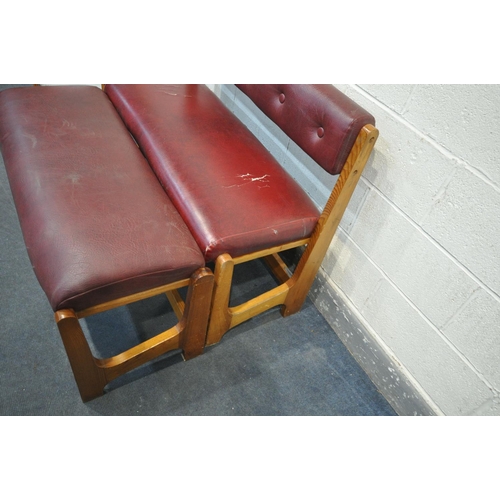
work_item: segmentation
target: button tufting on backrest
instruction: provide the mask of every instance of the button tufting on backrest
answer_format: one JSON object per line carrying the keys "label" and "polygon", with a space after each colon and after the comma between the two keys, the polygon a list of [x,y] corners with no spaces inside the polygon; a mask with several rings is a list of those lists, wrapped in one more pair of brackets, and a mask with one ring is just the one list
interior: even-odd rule
{"label": "button tufting on backrest", "polygon": [[[335,175],[339,174],[344,164],[361,128],[367,124],[376,124],[373,116],[347,96],[330,84],[306,84],[302,85],[286,84],[268,84],[264,85],[239,84],[235,85],[243,92],[307,154],[328,172]],[[287,106],[284,105],[285,95]]]}

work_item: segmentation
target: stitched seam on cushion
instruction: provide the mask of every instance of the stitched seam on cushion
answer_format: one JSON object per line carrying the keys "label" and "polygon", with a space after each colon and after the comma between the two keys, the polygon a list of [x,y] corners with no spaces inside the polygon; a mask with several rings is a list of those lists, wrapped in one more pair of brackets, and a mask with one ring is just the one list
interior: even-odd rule
{"label": "stitched seam on cushion", "polygon": [[[221,242],[226,241],[230,238],[235,238],[244,235],[250,235],[254,234],[270,229],[274,229],[284,227],[290,223],[284,223],[279,225],[269,226],[256,230],[234,234],[231,235],[224,238],[220,238],[216,240],[212,240],[206,248],[205,251],[205,255],[214,248]],[[318,217],[314,218],[298,219],[303,222],[306,221],[315,221],[316,224],[319,219],[320,214],[318,214]],[[304,238],[308,236],[306,235],[301,237]]]}
{"label": "stitched seam on cushion", "polygon": [[89,290],[76,295],[70,297],[61,301],[61,302],[56,310],[61,310],[61,304],[67,303],[85,295],[90,294],[102,289],[122,283],[125,283],[134,279],[143,278],[156,275],[160,275],[165,272],[168,272],[173,270],[177,270],[180,268],[172,268],[172,269],[157,271],[151,273],[143,274],[128,278],[122,280],[114,281],[108,284],[99,286]]}

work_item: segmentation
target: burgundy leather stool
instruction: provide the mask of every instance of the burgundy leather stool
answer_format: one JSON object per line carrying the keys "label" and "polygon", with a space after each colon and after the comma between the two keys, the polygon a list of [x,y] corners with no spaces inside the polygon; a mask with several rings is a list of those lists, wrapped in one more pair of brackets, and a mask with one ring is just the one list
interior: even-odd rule
{"label": "burgundy leather stool", "polygon": [[[50,87],[37,86],[5,90],[0,93],[0,145],[28,253],[35,273],[55,313],[55,317],[82,399],[86,401],[101,395],[107,382],[172,349],[182,349],[186,359],[202,353],[205,343],[214,276],[205,266],[204,256],[107,97],[99,88],[87,86],[68,86]],[[167,293],[180,319],[177,325],[125,352],[108,359],[97,359],[93,356],[78,320],[84,317],[161,293]],[[175,290],[189,286],[185,304]]]}

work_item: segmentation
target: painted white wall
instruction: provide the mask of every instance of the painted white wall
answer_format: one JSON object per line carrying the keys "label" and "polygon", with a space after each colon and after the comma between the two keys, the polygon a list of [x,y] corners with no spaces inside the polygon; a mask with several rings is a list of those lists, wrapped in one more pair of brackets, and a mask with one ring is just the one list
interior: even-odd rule
{"label": "painted white wall", "polygon": [[[435,413],[449,415],[500,415],[500,85],[358,85],[336,84],[338,88],[375,116],[380,137],[319,273],[327,284],[345,300],[351,314],[364,326],[365,341],[381,347],[410,380]],[[210,86],[234,113],[241,118],[292,175],[298,180],[319,206],[323,206],[334,180],[302,153],[232,85]],[[323,296],[316,304],[327,319],[330,305]],[[387,376],[386,387],[379,387],[383,392],[390,391],[392,382]]]}

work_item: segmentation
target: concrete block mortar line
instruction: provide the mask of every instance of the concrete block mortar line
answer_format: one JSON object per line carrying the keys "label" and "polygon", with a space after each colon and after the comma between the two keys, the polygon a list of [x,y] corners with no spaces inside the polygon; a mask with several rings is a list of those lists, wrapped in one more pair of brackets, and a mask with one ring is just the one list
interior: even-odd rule
{"label": "concrete block mortar line", "polygon": [[408,111],[409,105],[416,88],[416,86],[417,85],[413,84],[409,95],[401,111],[401,115],[403,115]]}
{"label": "concrete block mortar line", "polygon": [[[478,295],[482,289],[481,287],[477,287],[471,294],[468,298],[455,313],[441,328],[444,332],[447,328],[455,319],[474,299]],[[500,387],[496,387],[486,382],[487,387],[491,390],[493,395],[491,399],[496,404],[500,404]],[[475,370],[479,373],[481,373],[479,369]],[[473,362],[469,363],[474,366]],[[483,408],[482,404],[479,408]],[[445,332],[442,334],[446,336]]]}
{"label": "concrete block mortar line", "polygon": [[421,235],[429,240],[440,251],[444,254],[458,267],[489,294],[493,298],[500,303],[500,297],[497,293],[484,283],[463,264],[418,224],[404,212],[391,200],[371,182],[363,177],[361,177],[360,181],[364,182],[397,212],[418,231]]}
{"label": "concrete block mortar line", "polygon": [[[476,367],[447,337],[412,301],[392,280],[356,243],[346,232],[339,228],[346,236],[349,241],[382,275],[386,280],[408,304],[422,319],[448,346],[478,377],[492,393],[494,395],[498,395],[498,392]],[[360,311],[351,303],[353,308],[362,316],[362,311]],[[332,279],[329,277],[329,283],[334,283]],[[326,273],[321,267],[320,269],[325,275]],[[339,285],[335,284],[336,288],[340,289]],[[374,292],[372,292],[369,298],[373,296]]]}
{"label": "concrete block mortar line", "polygon": [[[319,278],[327,284],[344,302],[356,319],[361,325],[370,338],[391,361],[393,365],[397,367],[398,371],[411,383],[420,396],[433,411],[438,416],[444,416],[444,412],[440,408],[430,397],[425,390],[404,365],[403,366],[392,350],[371,326],[346,294],[330,277],[322,268],[319,272]],[[383,388],[379,387],[382,393]],[[344,343],[346,339],[341,339]]]}
{"label": "concrete block mortar line", "polygon": [[[396,120],[402,123],[414,133],[430,144],[448,159],[455,162],[468,170],[494,189],[496,191],[500,194],[500,185],[491,179],[490,177],[477,167],[471,165],[466,161],[464,159],[457,156],[448,149],[431,137],[421,131],[407,120],[405,119],[403,115],[396,112],[382,102],[377,99],[361,87],[355,84],[349,84],[353,89],[367,99],[382,109]],[[414,91],[412,88],[412,92],[407,102],[408,103]]]}
{"label": "concrete block mortar line", "polygon": [[459,168],[463,168],[474,175],[479,178],[498,193],[500,194],[500,188],[492,181],[474,167],[462,160],[454,160],[455,166],[451,171],[436,194],[433,198],[432,203],[428,210],[421,218],[419,222],[423,224],[431,214],[435,204],[443,199],[449,186],[456,174]]}
{"label": "concrete block mortar line", "polygon": [[[369,182],[365,182],[365,187],[367,188],[361,199],[361,200],[353,217],[352,221],[348,230],[344,229],[344,230],[348,235],[351,232],[353,227],[356,222],[361,211],[364,206],[368,196],[371,190],[371,185]],[[363,175],[359,178],[364,180]]]}
{"label": "concrete block mortar line", "polygon": [[480,405],[470,413],[470,416],[481,416],[487,413],[491,409],[496,407],[500,407],[500,394],[498,392],[486,401]]}
{"label": "concrete block mortar line", "polygon": [[476,287],[478,288],[474,289],[470,295],[458,309],[440,328],[440,330],[446,330],[446,329],[455,319],[469,304],[474,298],[483,288],[481,287]]}
{"label": "concrete block mortar line", "polygon": [[430,215],[432,211],[435,207],[435,204],[443,200],[445,196],[447,190],[458,169],[457,164],[451,171],[449,175],[445,179],[442,184],[440,188],[432,200],[432,203],[427,211],[420,219],[418,225],[421,227]]}

